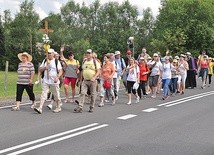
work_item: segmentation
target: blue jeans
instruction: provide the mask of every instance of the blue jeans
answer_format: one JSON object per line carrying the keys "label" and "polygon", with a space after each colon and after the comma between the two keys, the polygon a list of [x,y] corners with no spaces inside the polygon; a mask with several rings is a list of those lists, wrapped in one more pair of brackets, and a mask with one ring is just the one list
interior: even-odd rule
{"label": "blue jeans", "polygon": [[162,79],[163,87],[164,94],[165,98],[167,95],[168,97],[169,85],[171,81],[171,79]]}
{"label": "blue jeans", "polygon": [[177,84],[178,78],[172,78],[171,80],[170,89],[171,93],[175,93],[177,89]]}

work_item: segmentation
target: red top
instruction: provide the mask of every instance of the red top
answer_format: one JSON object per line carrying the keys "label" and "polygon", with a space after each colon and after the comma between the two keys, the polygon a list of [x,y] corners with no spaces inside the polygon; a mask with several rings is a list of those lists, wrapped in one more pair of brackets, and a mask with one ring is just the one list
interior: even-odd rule
{"label": "red top", "polygon": [[149,69],[148,65],[145,63],[141,64],[139,64],[140,76],[140,81],[147,81],[148,77]]}

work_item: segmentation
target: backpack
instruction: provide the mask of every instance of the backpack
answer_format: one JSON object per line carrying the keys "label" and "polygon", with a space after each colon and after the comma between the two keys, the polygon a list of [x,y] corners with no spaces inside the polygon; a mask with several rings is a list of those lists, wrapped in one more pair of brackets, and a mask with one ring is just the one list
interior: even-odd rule
{"label": "backpack", "polygon": [[[93,62],[95,67],[95,71],[97,71],[97,68],[96,61],[93,57]],[[84,64],[86,60],[84,60],[82,64]]]}
{"label": "backpack", "polygon": [[123,60],[124,62],[123,58],[120,58],[121,62],[121,66],[122,70],[124,69]]}
{"label": "backpack", "polygon": [[[55,58],[55,62],[57,74],[59,73],[58,69],[57,68],[58,64],[58,60],[56,59]],[[41,74],[41,77],[43,80],[44,76],[44,70]],[[42,61],[44,61],[44,65],[47,60],[47,58]]]}

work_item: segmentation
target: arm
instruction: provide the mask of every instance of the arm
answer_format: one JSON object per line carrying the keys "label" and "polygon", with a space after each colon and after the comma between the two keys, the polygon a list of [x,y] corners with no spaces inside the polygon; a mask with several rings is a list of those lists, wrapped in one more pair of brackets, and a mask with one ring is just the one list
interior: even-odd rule
{"label": "arm", "polygon": [[65,60],[64,53],[63,55],[64,49],[63,45],[60,50],[60,56],[61,60]]}

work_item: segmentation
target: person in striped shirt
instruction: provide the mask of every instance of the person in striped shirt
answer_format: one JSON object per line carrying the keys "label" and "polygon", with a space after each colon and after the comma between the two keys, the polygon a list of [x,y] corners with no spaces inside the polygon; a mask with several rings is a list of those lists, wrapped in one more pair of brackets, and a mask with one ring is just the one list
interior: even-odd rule
{"label": "person in striped shirt", "polygon": [[19,111],[20,109],[20,104],[22,100],[23,91],[26,90],[29,97],[32,102],[32,104],[31,108],[33,108],[35,105],[35,96],[33,90],[33,82],[35,71],[35,69],[33,63],[31,63],[32,59],[32,56],[26,52],[23,52],[18,54],[18,58],[19,58],[21,62],[19,63],[17,72],[18,74],[17,84],[16,97],[16,106],[12,107],[12,110],[15,111]]}

